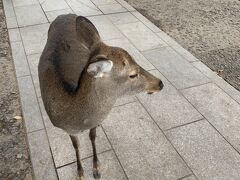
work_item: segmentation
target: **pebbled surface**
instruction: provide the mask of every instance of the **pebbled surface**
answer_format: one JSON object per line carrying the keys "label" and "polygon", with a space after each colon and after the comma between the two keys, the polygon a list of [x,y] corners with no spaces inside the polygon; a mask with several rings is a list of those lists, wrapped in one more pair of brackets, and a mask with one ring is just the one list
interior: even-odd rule
{"label": "pebbled surface", "polygon": [[29,156],[24,127],[23,121],[22,119],[16,120],[13,118],[16,116],[21,116],[20,104],[19,100],[19,96],[14,70],[10,47],[3,9],[2,0],[0,0],[0,179],[8,179],[15,180],[19,179],[32,180],[31,165]]}
{"label": "pebbled surface", "polygon": [[197,1],[187,0],[125,0],[150,20],[162,30],[175,39],[180,44],[203,62],[214,71],[218,72],[221,77],[222,77],[238,90],[240,90],[240,0],[215,0],[211,1],[201,0]]}

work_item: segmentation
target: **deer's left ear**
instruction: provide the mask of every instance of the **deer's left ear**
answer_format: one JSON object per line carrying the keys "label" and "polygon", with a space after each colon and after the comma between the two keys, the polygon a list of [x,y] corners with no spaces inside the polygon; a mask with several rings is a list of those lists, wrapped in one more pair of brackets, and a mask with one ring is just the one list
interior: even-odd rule
{"label": "deer's left ear", "polygon": [[95,77],[95,78],[104,77],[105,72],[106,73],[108,73],[112,70],[113,64],[114,63],[110,60],[109,60],[105,59],[107,60],[102,60],[89,64],[88,69],[87,67],[87,72],[91,75]]}

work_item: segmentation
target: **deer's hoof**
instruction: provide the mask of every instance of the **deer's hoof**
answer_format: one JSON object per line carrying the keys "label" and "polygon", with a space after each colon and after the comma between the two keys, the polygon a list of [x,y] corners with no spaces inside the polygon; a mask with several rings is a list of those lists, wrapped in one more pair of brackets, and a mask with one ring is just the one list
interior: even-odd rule
{"label": "deer's hoof", "polygon": [[100,179],[101,178],[101,174],[98,168],[93,168],[93,177],[96,179]]}

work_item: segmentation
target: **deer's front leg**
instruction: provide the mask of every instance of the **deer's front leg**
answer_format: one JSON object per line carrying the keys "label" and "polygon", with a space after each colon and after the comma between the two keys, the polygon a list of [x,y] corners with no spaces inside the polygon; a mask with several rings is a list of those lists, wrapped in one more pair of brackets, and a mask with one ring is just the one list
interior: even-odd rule
{"label": "deer's front leg", "polygon": [[79,147],[80,149],[80,144],[79,140],[77,136],[70,135],[71,140],[75,150],[77,159],[77,166],[79,178],[79,180],[84,180],[84,172],[81,164],[80,157],[80,151]]}
{"label": "deer's front leg", "polygon": [[101,177],[100,169],[100,165],[97,155],[95,143],[96,135],[96,127],[92,129],[90,129],[90,131],[89,136],[92,144],[93,154],[93,175],[95,179],[100,179]]}

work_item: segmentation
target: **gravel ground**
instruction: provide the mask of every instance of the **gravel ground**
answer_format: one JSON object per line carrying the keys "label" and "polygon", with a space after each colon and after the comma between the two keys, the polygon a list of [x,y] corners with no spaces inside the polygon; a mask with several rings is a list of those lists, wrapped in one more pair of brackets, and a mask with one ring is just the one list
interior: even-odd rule
{"label": "gravel ground", "polygon": [[21,118],[21,112],[20,108],[19,95],[16,81],[11,53],[8,36],[3,9],[2,0],[0,0],[0,179],[3,180],[17,180],[21,179],[30,180],[32,179],[31,166],[26,139],[26,136],[23,121]]}
{"label": "gravel ground", "polygon": [[240,90],[240,0],[165,0],[125,0],[134,7],[161,29],[173,38],[186,49],[190,51],[194,55],[214,71],[218,72],[225,80],[237,89]]}

